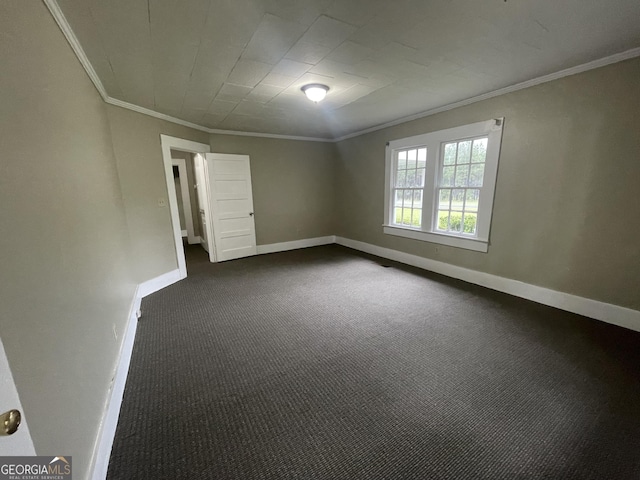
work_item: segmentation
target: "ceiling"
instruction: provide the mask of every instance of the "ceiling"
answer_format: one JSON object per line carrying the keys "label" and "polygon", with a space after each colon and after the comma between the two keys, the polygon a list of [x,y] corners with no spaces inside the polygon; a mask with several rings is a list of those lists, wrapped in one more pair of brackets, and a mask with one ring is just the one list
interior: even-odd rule
{"label": "ceiling", "polygon": [[[61,0],[57,2],[110,97],[212,129],[326,138],[336,138],[581,64],[640,46],[640,1],[634,0],[287,0]],[[329,85],[330,91],[323,103],[315,104],[306,99],[299,89],[312,81]]]}

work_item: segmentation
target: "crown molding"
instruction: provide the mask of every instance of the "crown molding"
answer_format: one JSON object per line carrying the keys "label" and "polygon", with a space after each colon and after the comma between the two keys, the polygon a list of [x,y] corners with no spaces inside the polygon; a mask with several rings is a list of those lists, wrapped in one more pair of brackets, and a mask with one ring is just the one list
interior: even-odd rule
{"label": "crown molding", "polygon": [[216,129],[208,129],[209,133],[215,134],[243,136],[267,138],[301,141],[307,141],[331,143],[335,143],[337,141],[332,138],[312,137],[298,136],[279,134],[274,134],[255,132],[236,131]]}
{"label": "crown molding", "polygon": [[230,135],[303,141],[335,143],[352,138],[450,110],[545,83],[640,56],[640,47],[632,49],[562,70],[456,102],[408,116],[335,138],[311,137],[253,132],[214,129],[193,123],[118,99],[109,96],[61,10],[56,0],[43,0],[82,65],[101,96],[106,103],[170,122],[212,134]]}
{"label": "crown molding", "polygon": [[397,119],[393,121],[382,124],[339,137],[334,139],[335,143],[397,125],[475,103],[492,98],[514,92],[548,82],[609,65],[640,56],[640,47],[639,47],[605,57],[589,62],[515,84],[476,96],[419,113]]}
{"label": "crown molding", "polygon": [[77,38],[71,28],[66,18],[55,0],[43,0],[74,52],[86,72],[104,101],[106,101],[109,97],[100,79],[86,55]]}
{"label": "crown molding", "polygon": [[108,104],[123,108],[152,117],[156,118],[204,132],[212,134],[230,135],[256,137],[302,141],[328,142],[333,143],[333,139],[275,134],[252,132],[235,131],[231,130],[213,129],[197,124],[190,122],[143,107],[108,96],[104,101]]}
{"label": "crown molding", "polygon": [[109,96],[105,99],[105,103],[115,106],[127,109],[139,113],[156,118],[204,132],[211,133],[209,128],[164,114],[138,105],[127,102]]}
{"label": "crown molding", "polygon": [[333,139],[314,137],[308,137],[266,133],[235,131],[231,130],[213,129],[168,115],[143,107],[108,96],[104,101],[111,105],[123,108],[156,118],[204,132],[212,134],[232,135],[290,140],[301,141],[327,142],[334,143]]}

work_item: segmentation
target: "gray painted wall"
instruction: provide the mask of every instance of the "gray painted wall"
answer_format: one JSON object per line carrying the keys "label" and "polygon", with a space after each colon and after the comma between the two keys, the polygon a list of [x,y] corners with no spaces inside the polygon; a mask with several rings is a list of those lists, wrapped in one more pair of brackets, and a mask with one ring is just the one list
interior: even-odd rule
{"label": "gray painted wall", "polygon": [[[132,257],[134,261],[135,279],[141,283],[178,268],[168,201],[168,195],[161,148],[160,135],[164,134],[205,144],[209,144],[209,134],[154,118],[118,107],[106,105],[125,207],[127,223],[130,233]],[[158,204],[158,199],[164,199],[167,206],[161,208]]]}
{"label": "gray painted wall", "polygon": [[330,235],[335,234],[335,187],[336,161],[334,145],[329,143],[284,140],[278,139],[212,134],[211,139],[211,151],[218,153],[250,154],[252,185],[254,201],[257,245],[262,245]]}
{"label": "gray painted wall", "polygon": [[107,104],[109,118],[131,242],[136,280],[142,283],[177,268],[169,207],[158,207],[158,198],[168,199],[160,142],[160,133],[203,143],[210,143],[212,151],[220,153],[250,154],[257,241],[258,245],[290,241],[335,234],[335,193],[336,155],[335,146],[329,143],[298,141],[227,135],[211,135]]}
{"label": "gray painted wall", "polygon": [[[337,235],[556,290],[640,310],[640,241],[640,201],[637,194],[640,181],[640,117],[640,58],[569,77],[341,142],[337,145],[339,162],[336,178],[338,188]],[[418,241],[383,234],[385,143],[390,140],[484,120],[506,116],[494,206],[489,253],[480,253],[439,245]]]}
{"label": "gray painted wall", "polygon": [[0,284],[0,332],[37,452],[41,454],[64,454],[73,456],[74,478],[86,479],[136,285],[128,267],[127,227],[105,106],[43,2],[1,2],[0,7],[0,64],[3,72],[0,76],[0,206]]}

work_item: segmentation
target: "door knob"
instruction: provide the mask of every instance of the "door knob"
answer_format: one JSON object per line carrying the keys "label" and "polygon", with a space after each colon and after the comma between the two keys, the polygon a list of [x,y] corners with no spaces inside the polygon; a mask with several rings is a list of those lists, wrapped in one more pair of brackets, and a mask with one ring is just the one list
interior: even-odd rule
{"label": "door knob", "polygon": [[21,415],[20,411],[14,409],[0,415],[0,436],[6,436],[11,435],[16,432],[20,424],[21,420]]}
{"label": "door knob", "polygon": [[252,216],[254,215],[254,212],[250,212],[249,215]]}

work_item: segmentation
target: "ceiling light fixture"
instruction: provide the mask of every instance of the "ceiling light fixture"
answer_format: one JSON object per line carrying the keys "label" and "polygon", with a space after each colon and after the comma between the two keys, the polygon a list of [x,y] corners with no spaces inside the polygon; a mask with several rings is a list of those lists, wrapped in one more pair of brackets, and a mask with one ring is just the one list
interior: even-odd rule
{"label": "ceiling light fixture", "polygon": [[300,89],[304,92],[308,99],[316,103],[317,103],[324,99],[329,89],[329,87],[325,85],[321,84],[307,84]]}

